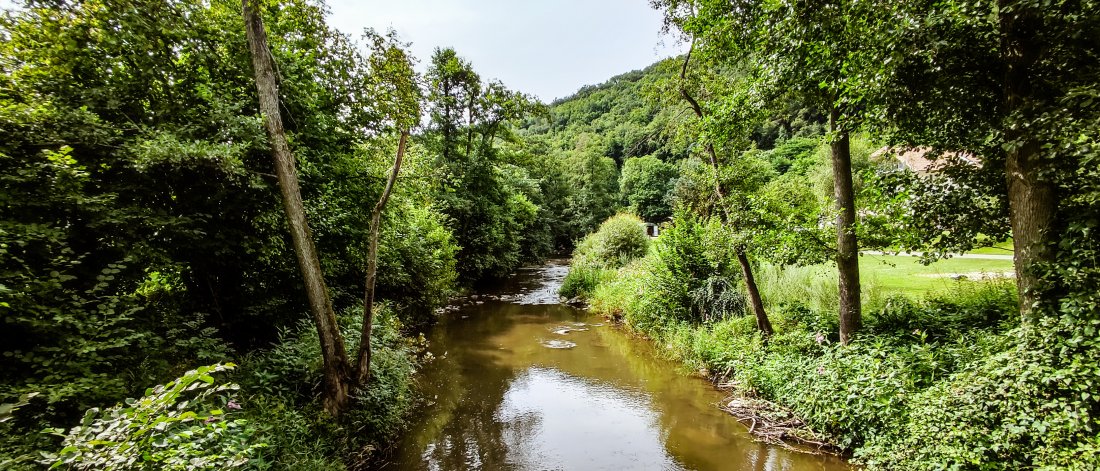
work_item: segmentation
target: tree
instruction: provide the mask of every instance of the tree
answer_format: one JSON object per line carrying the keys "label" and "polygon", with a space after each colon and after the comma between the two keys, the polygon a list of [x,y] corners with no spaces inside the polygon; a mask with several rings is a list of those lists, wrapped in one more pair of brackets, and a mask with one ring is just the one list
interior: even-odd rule
{"label": "tree", "polygon": [[622,168],[619,179],[620,197],[624,203],[630,206],[633,212],[646,221],[659,222],[669,218],[672,214],[669,199],[669,193],[672,189],[672,184],[677,175],[677,168],[652,156],[646,156],[627,159]]}
{"label": "tree", "polygon": [[[756,320],[757,326],[764,337],[773,335],[773,328],[767,315],[744,243],[744,241],[735,242],[734,253],[740,267],[750,307]],[[713,191],[716,204],[720,209],[726,223],[731,225],[736,232],[745,229],[737,225],[735,212],[731,212],[732,205],[728,203],[721,175],[722,171],[721,160],[718,155],[713,141],[704,133],[703,137],[705,150],[714,174]],[[680,96],[689,103],[696,117],[705,129],[709,129],[712,117],[689,88],[688,73],[694,47],[694,39],[691,48],[685,56],[679,73],[678,89]],[[743,129],[747,127],[747,123],[742,122],[734,129]],[[735,188],[734,191],[751,191],[751,188]],[[740,140],[745,142],[748,137],[746,132]],[[706,88],[696,84],[696,86],[706,92]]]}
{"label": "tree", "polygon": [[351,368],[328,290],[325,285],[319,257],[307,222],[298,181],[295,161],[288,144],[283,128],[279,105],[279,95],[274,65],[261,18],[250,0],[242,0],[242,10],[256,78],[255,82],[260,101],[260,109],[270,142],[280,189],[301,274],[305,282],[311,312],[321,345],[325,383],[323,403],[326,409],[335,416],[345,409],[349,403],[352,386]]}
{"label": "tree", "polygon": [[598,135],[590,133],[583,133],[575,137],[575,142],[569,143],[572,147],[561,157],[565,164],[567,177],[573,189],[566,211],[570,220],[577,225],[578,235],[583,235],[595,230],[603,221],[615,214],[618,207],[617,200],[619,172],[614,159],[606,156],[605,141]]}
{"label": "tree", "polygon": [[962,152],[982,159],[981,168],[948,166],[953,171],[980,175],[990,197],[1006,201],[1015,249],[1015,263],[1021,315],[1028,320],[1039,304],[1054,302],[1065,288],[1051,289],[1059,283],[1042,279],[1043,267],[1062,262],[1056,259],[1060,233],[1072,225],[1089,218],[1087,210],[1067,212],[1064,205],[1085,190],[1090,174],[1080,172],[1089,158],[1089,146],[1075,141],[1083,135],[1070,129],[1082,128],[1094,111],[1092,98],[1096,93],[1097,60],[1091,52],[1100,40],[1094,2],[977,1],[892,5],[893,15],[909,19],[901,28],[879,34],[896,46],[882,59],[889,62],[878,101],[895,140],[903,143],[930,146],[941,152]]}
{"label": "tree", "polygon": [[867,90],[883,66],[876,51],[885,45],[869,40],[875,30],[889,27],[888,16],[872,2],[857,0],[794,2],[774,2],[699,0],[654,0],[652,5],[665,10],[667,26],[678,28],[692,39],[693,47],[728,63],[744,65],[765,97],[786,107],[788,97],[827,111],[836,208],[837,264],[839,275],[840,342],[847,343],[861,326],[861,312],[855,201],[851,168],[850,133],[860,126],[864,115]]}
{"label": "tree", "polygon": [[284,133],[279,105],[279,92],[275,77],[275,69],[262,20],[251,0],[242,0],[242,12],[254,67],[261,112],[270,142],[281,192],[295,250],[310,303],[310,309],[321,345],[325,382],[323,402],[325,409],[335,417],[347,409],[355,389],[368,386],[371,353],[370,342],[373,323],[373,311],[379,235],[381,230],[381,216],[396,181],[410,131],[419,119],[419,89],[409,60],[399,47],[387,46],[383,38],[373,35],[376,54],[372,57],[373,85],[377,92],[390,94],[391,99],[382,101],[377,107],[382,116],[389,116],[400,137],[395,162],[382,195],[372,211],[364,299],[364,318],[360,333],[359,349],[354,364],[349,360],[344,340],[339,328],[331,299],[324,281],[320,260],[306,217],[293,156]]}
{"label": "tree", "polygon": [[502,171],[507,164],[503,159],[497,142],[515,140],[510,128],[513,122],[541,110],[541,105],[522,93],[511,91],[498,82],[484,83],[468,62],[460,58],[454,50],[449,48],[435,50],[427,72],[430,125],[424,139],[437,158],[441,187],[438,195],[443,211],[449,218],[459,246],[458,265],[467,281],[477,281],[487,277],[504,275],[520,265],[526,233],[536,221],[538,209],[529,198],[504,179],[511,173]]}
{"label": "tree", "polygon": [[366,267],[366,276],[363,306],[364,311],[359,350],[357,355],[355,383],[361,387],[368,385],[371,360],[371,336],[374,320],[375,286],[378,263],[378,247],[381,230],[381,217],[395,185],[405,153],[410,131],[419,124],[421,95],[416,75],[411,66],[411,62],[401,48],[388,44],[384,38],[373,33],[372,37],[375,54],[371,55],[375,95],[381,103],[378,107],[383,114],[392,118],[391,126],[399,135],[399,141],[393,166],[382,193],[372,211]]}

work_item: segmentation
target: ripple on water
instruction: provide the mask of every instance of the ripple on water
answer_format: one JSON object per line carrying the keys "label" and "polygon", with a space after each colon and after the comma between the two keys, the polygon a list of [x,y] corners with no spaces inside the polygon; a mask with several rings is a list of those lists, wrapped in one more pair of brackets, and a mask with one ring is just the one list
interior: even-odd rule
{"label": "ripple on water", "polygon": [[559,326],[552,329],[551,332],[558,335],[566,335],[572,332],[588,331],[589,329],[582,327]]}
{"label": "ripple on water", "polygon": [[544,347],[556,349],[569,349],[573,348],[578,345],[574,342],[563,340],[558,340],[541,340],[540,343]]}

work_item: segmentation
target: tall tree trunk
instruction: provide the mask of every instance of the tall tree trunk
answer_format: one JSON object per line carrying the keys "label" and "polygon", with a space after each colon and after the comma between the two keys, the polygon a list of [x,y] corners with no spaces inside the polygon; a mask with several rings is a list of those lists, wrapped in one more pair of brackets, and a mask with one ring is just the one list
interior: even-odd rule
{"label": "tall tree trunk", "polygon": [[750,308],[753,312],[755,317],[757,326],[764,338],[770,337],[774,332],[773,328],[763,306],[762,299],[754,277],[751,265],[744,250],[739,247],[736,251],[736,257],[741,268],[747,291],[749,298]]}
{"label": "tall tree trunk", "polygon": [[[755,280],[752,267],[743,246],[737,246],[735,250],[737,259],[742,272],[745,287],[750,303],[750,307],[756,319],[757,326],[765,339],[773,335],[773,329],[762,302],[762,298]],[[697,117],[701,120],[705,117],[703,111],[697,100],[688,92],[683,83],[686,78],[687,71],[694,45],[694,39],[681,69],[680,79],[681,83],[680,94],[689,103]],[[711,165],[715,172],[714,193],[719,206],[724,197],[719,180],[719,165],[715,149],[712,143],[707,142],[705,146]],[[729,216],[728,211],[724,211],[727,224],[733,219]]]}
{"label": "tall tree trunk", "polygon": [[839,275],[839,306],[840,340],[842,344],[847,344],[854,333],[860,329],[862,318],[861,312],[858,244],[854,228],[856,217],[848,130],[838,129],[840,111],[835,106],[830,113],[830,130],[834,137],[830,144],[834,183],[834,194],[837,212],[837,254],[836,259]]}
{"label": "tall tree trunk", "polygon": [[[1031,318],[1039,298],[1037,290],[1039,280],[1035,270],[1036,263],[1049,260],[1052,256],[1050,231],[1055,222],[1057,203],[1055,186],[1041,175],[1043,167],[1040,143],[1027,127],[1006,122],[1005,141],[1018,143],[1006,152],[1006,174],[1011,226],[1015,249],[1014,259],[1019,297],[1019,311],[1025,321]],[[1034,92],[1030,71],[1042,53],[1042,48],[1036,37],[1043,25],[1037,13],[1019,2],[1000,0],[999,5],[1002,40],[1002,52],[1006,65],[1004,96],[1005,114],[1011,119],[1021,119],[1014,115],[1024,108]]]}
{"label": "tall tree trunk", "polygon": [[297,177],[295,160],[287,143],[279,110],[278,95],[273,59],[268,45],[262,20],[248,0],[242,0],[242,12],[252,59],[261,112],[269,139],[275,163],[275,168],[295,251],[306,289],[312,316],[319,337],[324,365],[324,385],[323,402],[325,410],[335,416],[340,414],[349,403],[351,386],[350,368],[343,340],[339,330],[331,300],[324,282],[318,254],[307,222]]}
{"label": "tall tree trunk", "polygon": [[375,292],[377,265],[378,242],[380,234],[381,215],[391,194],[399,173],[408,138],[408,131],[402,131],[400,138],[394,164],[383,192],[372,213],[369,248],[367,258],[367,264],[366,285],[364,299],[364,312],[360,343],[357,358],[357,371],[356,375],[357,383],[360,387],[365,387],[369,381],[369,374],[372,351],[370,341],[372,332],[374,313],[373,309]]}

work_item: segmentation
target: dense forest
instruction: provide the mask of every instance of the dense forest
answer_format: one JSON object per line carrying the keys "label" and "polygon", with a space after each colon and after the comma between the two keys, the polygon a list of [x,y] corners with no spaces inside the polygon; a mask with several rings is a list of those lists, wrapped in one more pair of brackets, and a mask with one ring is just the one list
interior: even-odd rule
{"label": "dense forest", "polygon": [[[242,1],[96,0],[24,3],[0,16],[0,314],[0,469],[359,469],[399,434],[421,402],[414,375],[429,360],[423,335],[451,300],[548,257],[573,254],[561,295],[615,321],[743,398],[730,412],[751,424],[761,439],[793,441],[849,456],[873,469],[1094,469],[1100,465],[1099,337],[1100,297],[1100,8],[1091,1],[813,2],[654,0],[669,33],[685,41],[690,51],[547,104],[483,76],[453,48],[415,59],[395,33],[368,31],[358,39],[326,24],[326,5],[314,0]],[[875,278],[894,253],[915,252],[923,264],[942,264],[983,247],[1008,247],[1016,278],[961,276],[946,289],[927,290]],[[899,168],[898,157],[915,149],[932,161],[932,172]],[[647,237],[643,222],[659,226],[660,237]]]}

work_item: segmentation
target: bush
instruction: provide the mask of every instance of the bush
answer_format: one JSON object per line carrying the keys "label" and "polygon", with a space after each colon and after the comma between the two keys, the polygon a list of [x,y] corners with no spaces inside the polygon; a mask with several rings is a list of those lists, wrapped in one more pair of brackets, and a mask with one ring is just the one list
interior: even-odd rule
{"label": "bush", "polygon": [[716,320],[727,316],[744,314],[744,295],[739,291],[740,271],[731,264],[735,257],[730,232],[716,219],[701,219],[688,214],[681,214],[662,233],[655,245],[652,256],[647,258],[647,289],[660,294],[664,317],[696,323]]}
{"label": "bush", "polygon": [[721,276],[713,276],[708,278],[698,287],[689,292],[693,317],[707,323],[734,317],[739,317],[745,315],[747,302],[745,295],[738,291],[734,281],[727,277]]}
{"label": "bush", "polygon": [[[1094,470],[1100,466],[1100,437],[1098,433],[1095,365],[1100,364],[1096,353],[1072,359],[1061,357],[1051,349],[1032,346],[1021,348],[1005,342],[999,353],[977,360],[960,372],[924,391],[912,399],[912,411],[893,434],[877,437],[860,453],[873,469],[999,469]],[[1014,338],[1043,335],[1039,329],[1026,328],[1012,331],[1008,337]]]}
{"label": "bush", "polygon": [[207,469],[238,469],[244,467],[262,445],[254,440],[255,430],[234,411],[242,407],[231,398],[231,392],[239,388],[232,384],[216,385],[212,374],[232,369],[232,364],[218,364],[189,371],[174,381],[148,389],[144,397],[101,411],[97,408],[89,409],[80,424],[69,431],[58,453],[46,457],[51,466],[72,469],[106,469],[119,470],[152,468],[174,470]]}
{"label": "bush", "polygon": [[[258,457],[256,466],[262,469],[344,469],[344,460],[364,461],[364,455],[400,432],[415,400],[412,376],[417,366],[416,355],[421,347],[418,342],[401,336],[401,325],[394,310],[378,305],[373,330],[370,384],[358,397],[352,410],[336,422],[322,409],[319,399],[322,375],[322,364],[320,348],[313,325],[304,321],[295,329],[284,332],[281,341],[270,350],[249,357],[237,376],[248,403],[261,405],[247,410],[259,432],[260,439],[269,445]],[[341,317],[341,326],[346,339],[355,339],[362,319],[356,310]],[[349,342],[348,351],[353,352],[358,348],[355,342]]]}
{"label": "bush", "polygon": [[645,255],[649,247],[649,239],[644,230],[642,221],[635,216],[627,214],[620,214],[610,218],[603,223],[596,232],[584,238],[574,251],[570,270],[558,292],[563,296],[572,298],[577,296],[586,297],[590,296],[599,284],[610,279],[613,275],[613,270]]}
{"label": "bush", "polygon": [[445,226],[439,213],[428,207],[416,206],[410,202],[401,201],[387,210],[380,243],[377,288],[379,297],[400,306],[400,315],[404,323],[420,325],[430,322],[433,309],[443,304],[454,290],[457,277],[455,256],[458,250],[451,233]]}
{"label": "bush", "polygon": [[583,239],[574,252],[574,263],[581,265],[608,268],[618,268],[633,260],[644,256],[649,246],[649,240],[645,233],[642,221],[635,216],[623,213],[610,218],[600,225],[599,229],[593,234]]}

